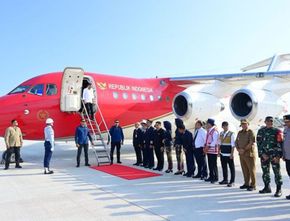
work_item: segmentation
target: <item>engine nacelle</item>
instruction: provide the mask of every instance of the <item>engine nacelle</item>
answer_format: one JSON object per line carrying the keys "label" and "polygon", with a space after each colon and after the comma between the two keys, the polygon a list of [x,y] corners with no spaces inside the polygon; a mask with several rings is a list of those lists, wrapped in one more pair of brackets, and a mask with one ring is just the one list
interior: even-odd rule
{"label": "engine nacelle", "polygon": [[173,112],[176,117],[180,118],[185,121],[190,121],[190,126],[194,125],[195,121],[199,119],[204,120],[208,118],[216,115],[221,112],[224,108],[224,104],[216,97],[212,95],[196,91],[191,90],[191,88],[187,88],[187,89],[179,93],[174,97],[172,106]]}
{"label": "engine nacelle", "polygon": [[244,88],[237,91],[233,94],[230,100],[230,109],[233,116],[238,120],[243,119],[247,119],[252,122],[257,123],[263,122],[266,116],[272,116],[274,117],[282,113],[283,109],[283,101],[276,95],[270,91],[255,89]]}

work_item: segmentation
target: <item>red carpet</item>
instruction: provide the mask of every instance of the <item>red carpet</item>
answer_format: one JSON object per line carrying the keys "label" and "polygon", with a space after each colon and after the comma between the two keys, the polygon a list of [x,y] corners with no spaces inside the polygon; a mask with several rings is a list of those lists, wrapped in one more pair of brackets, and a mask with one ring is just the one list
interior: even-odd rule
{"label": "red carpet", "polygon": [[149,177],[160,176],[161,174],[150,172],[144,170],[133,168],[131,167],[118,164],[114,164],[112,165],[95,166],[91,166],[91,168],[99,171],[107,173],[112,175],[117,176],[121,178],[129,180],[147,178]]}

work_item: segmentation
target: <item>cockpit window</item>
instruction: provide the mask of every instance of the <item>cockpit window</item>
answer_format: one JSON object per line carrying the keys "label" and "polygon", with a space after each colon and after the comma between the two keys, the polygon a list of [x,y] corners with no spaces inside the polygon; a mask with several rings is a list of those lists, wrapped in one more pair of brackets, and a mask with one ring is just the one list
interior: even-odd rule
{"label": "cockpit window", "polygon": [[55,84],[47,84],[46,87],[46,94],[49,96],[57,94],[57,88]]}
{"label": "cockpit window", "polygon": [[27,85],[21,85],[17,87],[10,92],[8,93],[11,94],[15,94],[22,93],[26,91],[31,87]]}
{"label": "cockpit window", "polygon": [[43,95],[44,87],[44,85],[43,84],[39,84],[34,86],[29,90],[29,91],[28,93],[41,96]]}

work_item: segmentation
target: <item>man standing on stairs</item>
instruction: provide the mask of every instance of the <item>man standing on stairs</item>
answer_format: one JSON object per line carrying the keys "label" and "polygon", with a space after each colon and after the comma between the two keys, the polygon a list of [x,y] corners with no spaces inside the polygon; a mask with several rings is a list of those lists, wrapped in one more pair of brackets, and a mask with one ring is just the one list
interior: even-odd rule
{"label": "man standing on stairs", "polygon": [[93,105],[95,98],[94,92],[92,86],[92,85],[89,81],[87,88],[86,87],[83,91],[83,98],[88,115],[93,121],[94,119],[94,114]]}
{"label": "man standing on stairs", "polygon": [[121,145],[123,145],[124,137],[123,131],[121,127],[119,125],[119,120],[115,120],[115,124],[111,127],[109,131],[111,138],[111,149],[110,153],[111,165],[113,164],[113,158],[115,147],[117,147],[117,163],[121,164],[122,162],[120,160],[120,153]]}
{"label": "man standing on stairs", "polygon": [[76,147],[78,148],[77,155],[77,163],[76,167],[79,167],[80,165],[80,158],[82,151],[82,149],[84,149],[85,161],[85,166],[90,166],[88,156],[88,150],[89,144],[88,146],[88,141],[89,139],[92,144],[92,138],[89,132],[89,129],[87,128],[85,119],[83,119],[82,118],[81,123],[76,129],[75,135],[75,139]]}
{"label": "man standing on stairs", "polygon": [[259,129],[257,136],[257,142],[259,158],[261,159],[261,165],[263,173],[262,178],[265,185],[263,189],[259,191],[260,194],[271,193],[270,180],[270,164],[271,164],[275,176],[276,190],[275,197],[280,197],[282,194],[281,190],[282,182],[282,178],[280,168],[280,160],[282,157],[282,131],[278,129],[273,127],[273,117],[269,116],[265,118],[265,122],[266,126]]}

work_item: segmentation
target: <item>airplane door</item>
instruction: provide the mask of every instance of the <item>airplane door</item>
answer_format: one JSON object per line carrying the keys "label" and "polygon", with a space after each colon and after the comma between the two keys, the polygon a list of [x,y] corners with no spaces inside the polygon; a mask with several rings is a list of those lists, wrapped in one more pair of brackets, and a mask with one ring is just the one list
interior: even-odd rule
{"label": "airplane door", "polygon": [[62,112],[72,112],[79,111],[81,107],[82,81],[83,83],[84,70],[80,68],[75,68],[69,67],[64,69],[63,74],[61,90],[61,95],[60,108]]}

